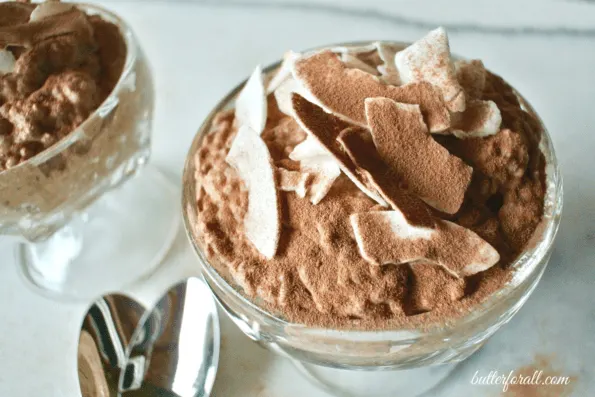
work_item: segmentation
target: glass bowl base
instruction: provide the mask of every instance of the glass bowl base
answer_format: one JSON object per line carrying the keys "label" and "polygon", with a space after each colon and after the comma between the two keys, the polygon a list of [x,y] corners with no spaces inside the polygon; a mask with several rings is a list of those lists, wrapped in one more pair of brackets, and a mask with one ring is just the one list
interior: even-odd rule
{"label": "glass bowl base", "polygon": [[411,397],[424,396],[447,378],[459,363],[455,363],[400,370],[376,370],[372,371],[343,369],[333,368],[292,360],[292,362],[303,375],[316,385],[334,396],[341,397]]}
{"label": "glass bowl base", "polygon": [[175,189],[167,179],[151,165],[139,170],[137,174],[120,186],[106,193],[83,212],[75,215],[69,223],[46,240],[34,243],[27,242],[17,245],[17,260],[27,281],[38,293],[60,300],[87,300],[130,284],[151,274],[162,261],[171,246],[179,228],[178,198]]}

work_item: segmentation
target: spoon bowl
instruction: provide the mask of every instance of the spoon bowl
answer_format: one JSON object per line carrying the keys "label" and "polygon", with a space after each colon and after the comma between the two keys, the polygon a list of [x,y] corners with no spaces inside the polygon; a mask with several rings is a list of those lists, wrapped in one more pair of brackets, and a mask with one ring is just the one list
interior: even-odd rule
{"label": "spoon bowl", "polygon": [[211,294],[201,278],[192,277],[170,288],[150,309],[126,295],[112,294],[104,296],[95,302],[88,311],[83,322],[79,342],[78,363],[81,397],[208,397],[212,390],[218,365],[220,341],[220,334],[217,310]]}

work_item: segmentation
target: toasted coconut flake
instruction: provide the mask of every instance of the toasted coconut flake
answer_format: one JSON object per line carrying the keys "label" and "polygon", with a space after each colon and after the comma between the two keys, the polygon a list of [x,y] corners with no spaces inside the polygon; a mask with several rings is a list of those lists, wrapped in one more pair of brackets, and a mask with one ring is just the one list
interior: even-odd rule
{"label": "toasted coconut flake", "polygon": [[301,57],[301,54],[293,51],[289,51],[284,54],[283,61],[277,72],[273,78],[268,82],[267,87],[267,93],[269,94],[273,92],[284,82],[291,77],[291,71],[293,67],[294,62]]}
{"label": "toasted coconut flake", "polygon": [[277,168],[279,184],[279,189],[282,191],[291,192],[295,192],[297,196],[301,198],[305,198],[307,191],[308,187],[314,176],[313,174],[308,172],[294,171],[289,170],[282,168]]}
{"label": "toasted coconut flake", "polygon": [[378,70],[373,67],[369,65],[355,56],[349,53],[342,53],[341,56],[341,61],[349,68],[355,68],[363,71],[370,74],[374,75],[378,75]]}
{"label": "toasted coconut flake", "polygon": [[265,143],[256,131],[247,126],[243,125],[239,129],[226,158],[227,162],[236,169],[237,173],[247,186],[249,198],[248,207],[244,220],[244,231],[246,237],[262,255],[269,259],[274,257],[278,246],[281,228],[280,205],[275,180],[275,169],[267,147]]}
{"label": "toasted coconut flake", "polygon": [[290,77],[280,84],[274,92],[274,94],[279,110],[283,113],[289,116],[294,117],[293,113],[291,101],[291,96],[294,92],[299,94],[304,97],[308,98],[311,103],[316,101],[299,82],[292,77]]}
{"label": "toasted coconut flake", "polygon": [[455,113],[452,117],[453,122],[452,131],[453,135],[461,139],[479,137],[485,137],[496,134],[500,129],[502,121],[501,113],[496,103],[492,101],[476,100],[472,100],[467,102],[467,107],[465,111],[461,113]]}
{"label": "toasted coconut flake", "polygon": [[327,113],[321,108],[302,97],[297,94],[292,94],[293,109],[297,122],[308,135],[314,139],[327,151],[328,155],[332,156],[343,172],[361,191],[381,205],[387,206],[386,202],[374,189],[366,185],[366,181],[362,176],[358,174],[355,166],[346,154],[342,151],[337,138],[342,131],[352,126],[332,115]]}
{"label": "toasted coconut flake", "polygon": [[368,130],[356,126],[342,131],[337,139],[345,152],[357,167],[357,173],[367,181],[367,185],[374,188],[380,195],[393,209],[402,212],[409,223],[418,226],[433,227],[435,222],[427,206],[418,198],[412,195],[400,186],[399,180],[381,160],[372,140],[372,136]]}
{"label": "toasted coconut flake", "polygon": [[472,231],[449,221],[438,220],[434,229],[411,225],[400,211],[371,211],[371,212],[351,214],[350,219],[360,253],[365,260],[374,265],[400,264],[421,261],[426,261],[441,266],[456,277],[468,276],[485,270],[497,263],[500,257],[496,250]]}
{"label": "toasted coconut flake", "polygon": [[367,126],[364,103],[366,98],[375,97],[386,97],[402,103],[419,104],[432,133],[446,130],[450,124],[450,115],[444,103],[441,92],[431,84],[427,82],[412,83],[399,87],[386,84],[377,77],[357,69],[348,69],[332,51],[323,51],[308,57],[303,57],[294,63],[293,75],[316,100],[316,103],[326,111],[351,123],[363,127]]}
{"label": "toasted coconut flake", "polygon": [[381,75],[381,80],[388,84],[396,85],[397,86],[402,84],[400,79],[398,70],[395,64],[395,56],[399,49],[395,45],[381,42],[374,43],[380,58],[383,62],[383,64],[378,66],[378,70]]}
{"label": "toasted coconut flake", "polygon": [[317,158],[322,157],[326,160],[332,160],[333,158],[322,146],[317,140],[310,136],[307,136],[307,138],[297,145],[289,155],[289,159],[300,162],[305,163],[312,161],[318,161]]}
{"label": "toasted coconut flake", "polygon": [[323,199],[330,190],[334,182],[340,175],[341,171],[335,159],[321,146],[319,142],[309,135],[304,141],[297,145],[289,155],[289,159],[300,162],[300,168],[313,175],[308,190],[308,195],[311,202],[316,205]]}
{"label": "toasted coconut flake", "polygon": [[430,136],[423,121],[419,106],[399,103],[387,98],[368,98],[365,102],[366,113],[374,143],[382,160],[405,184],[410,191],[418,196],[428,204],[441,211],[452,214],[457,212],[463,201],[466,190],[471,180],[472,168],[468,166],[460,159],[450,153]]}
{"label": "toasted coconut flake", "polygon": [[348,53],[353,55],[364,54],[368,53],[375,50],[376,46],[373,44],[369,44],[361,46],[335,46],[329,50],[335,53],[343,54]]}
{"label": "toasted coconut flake", "polygon": [[440,88],[443,94],[444,99],[450,111],[459,112],[465,110],[465,96],[462,88],[457,80],[453,63],[451,59],[448,37],[446,31],[441,27],[430,32],[423,38],[396,54],[395,59],[395,63],[400,75],[401,82],[405,84],[412,82],[426,81]]}
{"label": "toasted coconut flake", "polygon": [[300,92],[300,86],[298,82],[294,79],[290,77],[279,84],[279,86],[275,89],[274,94],[278,109],[283,113],[289,116],[292,116],[291,97],[292,92]]}
{"label": "toasted coconut flake", "polygon": [[316,164],[316,167],[311,167],[314,176],[308,191],[309,198],[312,204],[316,205],[326,196],[331,189],[335,181],[340,175],[340,169],[334,161],[327,161]]}
{"label": "toasted coconut flake", "polygon": [[248,127],[259,134],[263,131],[266,123],[267,115],[267,104],[266,95],[263,83],[263,79],[261,67],[257,66],[238,96],[236,101],[235,116],[240,125]]}

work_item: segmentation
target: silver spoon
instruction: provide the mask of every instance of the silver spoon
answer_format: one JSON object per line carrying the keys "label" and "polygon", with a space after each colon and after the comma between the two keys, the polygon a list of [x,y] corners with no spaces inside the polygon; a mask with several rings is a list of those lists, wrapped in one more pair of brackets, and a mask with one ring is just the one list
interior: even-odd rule
{"label": "silver spoon", "polygon": [[118,294],[107,295],[95,302],[88,311],[82,324],[78,355],[79,379],[82,397],[208,397],[212,389],[218,365],[220,338],[219,323],[216,307],[210,291],[201,279],[192,277],[170,288],[154,307],[149,309],[129,297]]}

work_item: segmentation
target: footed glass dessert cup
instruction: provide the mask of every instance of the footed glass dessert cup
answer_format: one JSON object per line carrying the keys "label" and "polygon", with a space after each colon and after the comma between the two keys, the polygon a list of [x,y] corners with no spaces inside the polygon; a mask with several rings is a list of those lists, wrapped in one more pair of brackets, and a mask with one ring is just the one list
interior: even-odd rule
{"label": "footed glass dessert cup", "polygon": [[16,166],[0,173],[0,235],[18,237],[17,259],[25,279],[39,292],[57,299],[88,299],[132,282],[152,272],[161,261],[172,243],[179,225],[179,215],[175,210],[176,192],[164,176],[154,168],[144,167],[149,159],[154,98],[152,75],[144,55],[130,28],[117,16],[99,7],[79,4],[80,9],[91,15],[97,15],[118,27],[126,46],[126,58],[121,76],[110,94],[86,120],[66,137],[44,151]]}
{"label": "footed glass dessert cup", "polygon": [[[256,301],[249,300],[232,280],[221,275],[207,259],[199,243],[193,221],[196,217],[195,163],[193,158],[206,134],[211,130],[214,117],[220,111],[233,108],[235,99],[243,87],[244,81],[222,99],[201,126],[192,144],[186,162],[183,179],[183,216],[187,233],[197,255],[202,272],[220,305],[246,335],[263,346],[291,360],[306,377],[335,396],[417,396],[436,388],[458,364],[478,350],[492,335],[512,318],[524,304],[538,283],[548,263],[561,216],[563,194],[561,177],[551,140],[543,124],[531,106],[517,93],[523,108],[537,117],[543,128],[540,146],[546,160],[546,189],[543,220],[525,251],[512,265],[515,270],[512,279],[503,287],[477,306],[469,313],[446,323],[433,324],[423,328],[403,328],[387,330],[369,331],[319,328],[288,322],[281,317],[263,310]],[[279,66],[280,62],[266,68],[265,73],[274,73]],[[370,42],[339,44],[339,46],[364,46]],[[404,47],[410,44],[389,42]]]}

